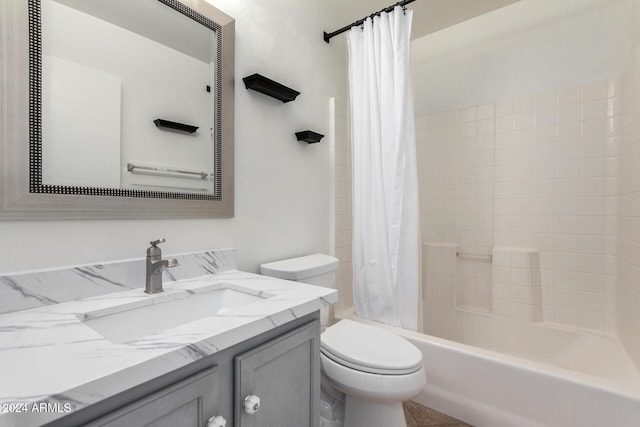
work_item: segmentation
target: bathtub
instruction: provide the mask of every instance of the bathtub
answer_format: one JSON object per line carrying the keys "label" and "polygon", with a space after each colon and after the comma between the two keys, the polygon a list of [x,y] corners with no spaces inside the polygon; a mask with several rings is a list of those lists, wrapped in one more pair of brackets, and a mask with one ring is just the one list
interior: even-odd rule
{"label": "bathtub", "polygon": [[336,319],[347,318],[387,328],[406,338],[422,351],[427,374],[427,383],[421,394],[413,400],[462,420],[477,427],[609,427],[640,427],[640,375],[619,341],[612,336],[598,335],[542,324],[518,322],[461,312],[449,319],[440,319],[432,333],[441,333],[437,325],[446,325],[447,331],[455,341],[391,327],[359,318],[350,309],[337,315]]}

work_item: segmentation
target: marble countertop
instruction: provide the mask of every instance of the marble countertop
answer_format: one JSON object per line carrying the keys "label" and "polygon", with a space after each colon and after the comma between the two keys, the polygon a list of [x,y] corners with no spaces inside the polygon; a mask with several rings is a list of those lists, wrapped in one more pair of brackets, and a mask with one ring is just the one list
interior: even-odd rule
{"label": "marble countertop", "polygon": [[[148,381],[296,319],[336,302],[339,296],[335,290],[232,270],[173,282],[165,282],[165,293],[148,295],[140,288],[74,301],[44,306],[0,315],[0,427],[41,425]],[[113,342],[83,322],[89,313],[108,314],[112,307],[124,304],[146,304],[150,301],[170,300],[211,286],[240,287],[265,299],[157,333],[145,335],[122,343]]]}

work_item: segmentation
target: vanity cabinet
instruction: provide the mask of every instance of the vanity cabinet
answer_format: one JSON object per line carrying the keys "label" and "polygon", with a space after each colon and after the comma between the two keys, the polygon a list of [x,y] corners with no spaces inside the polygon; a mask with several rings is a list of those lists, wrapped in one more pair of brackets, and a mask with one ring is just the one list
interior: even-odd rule
{"label": "vanity cabinet", "polygon": [[47,425],[51,426],[134,427],[140,426],[205,427],[210,417],[221,416],[226,420],[226,427],[319,427],[320,381],[320,334],[319,313],[314,313],[242,342],[230,348],[203,358],[177,370],[76,412]]}
{"label": "vanity cabinet", "polygon": [[89,424],[88,427],[125,427],[142,426],[159,427],[163,426],[200,427],[205,426],[208,418],[217,412],[218,397],[217,376],[217,366],[199,373],[126,406]]}

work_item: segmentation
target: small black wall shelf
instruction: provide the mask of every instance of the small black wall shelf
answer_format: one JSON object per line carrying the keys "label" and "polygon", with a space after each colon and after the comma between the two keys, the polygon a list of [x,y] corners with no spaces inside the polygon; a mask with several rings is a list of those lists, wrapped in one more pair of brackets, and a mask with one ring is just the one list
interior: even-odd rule
{"label": "small black wall shelf", "polygon": [[157,127],[162,129],[166,129],[183,132],[189,133],[193,133],[197,131],[198,127],[196,126],[186,124],[167,120],[163,119],[157,119],[153,121]]}
{"label": "small black wall shelf", "polygon": [[309,143],[309,144],[314,143],[318,143],[324,136],[324,135],[308,130],[304,131],[300,131],[295,133],[296,136],[298,141],[303,141]]}
{"label": "small black wall shelf", "polygon": [[284,103],[292,101],[301,93],[294,90],[257,73],[243,78],[245,85],[245,87],[267,95],[277,99]]}

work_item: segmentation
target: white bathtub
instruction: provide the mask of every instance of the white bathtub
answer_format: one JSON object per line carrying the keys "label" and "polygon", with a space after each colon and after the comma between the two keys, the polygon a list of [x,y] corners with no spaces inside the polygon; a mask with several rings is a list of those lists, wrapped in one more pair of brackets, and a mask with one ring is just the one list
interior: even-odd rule
{"label": "white bathtub", "polygon": [[[531,427],[535,426],[556,427],[640,427],[640,375],[620,343],[613,337],[595,335],[545,325],[522,323],[469,314],[457,314],[447,328],[453,339],[466,341],[470,345],[432,336],[390,327],[358,318],[352,310],[339,314],[337,318],[348,318],[388,328],[408,339],[422,351],[427,374],[427,383],[422,393],[413,400],[467,422],[477,427]],[[438,324],[445,324],[444,318]]]}

